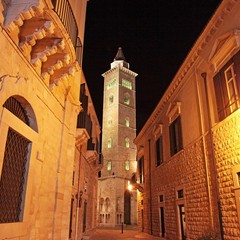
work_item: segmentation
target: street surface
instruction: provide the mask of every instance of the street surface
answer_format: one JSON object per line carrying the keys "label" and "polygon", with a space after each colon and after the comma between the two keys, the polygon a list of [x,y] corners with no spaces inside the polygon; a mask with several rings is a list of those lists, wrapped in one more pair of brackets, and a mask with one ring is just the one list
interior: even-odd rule
{"label": "street surface", "polygon": [[120,240],[118,239],[124,240],[122,239],[128,240],[132,240],[136,239],[141,240],[147,240],[160,239],[157,237],[155,237],[145,233],[139,232],[137,231],[139,230],[125,229],[123,230],[123,234],[121,229],[97,229],[94,234],[91,235],[90,240]]}

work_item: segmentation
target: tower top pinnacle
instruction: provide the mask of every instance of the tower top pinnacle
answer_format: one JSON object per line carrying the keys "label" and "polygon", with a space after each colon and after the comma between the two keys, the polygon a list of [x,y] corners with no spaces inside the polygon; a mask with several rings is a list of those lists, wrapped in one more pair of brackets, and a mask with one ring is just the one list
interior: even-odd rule
{"label": "tower top pinnacle", "polygon": [[127,61],[126,60],[125,58],[121,47],[120,48],[119,46],[118,51],[114,59],[114,61],[119,60]]}
{"label": "tower top pinnacle", "polygon": [[120,48],[119,46],[118,51],[114,59],[114,62],[111,63],[111,68],[113,68],[117,66],[122,66],[129,69],[129,63],[127,63],[121,47]]}

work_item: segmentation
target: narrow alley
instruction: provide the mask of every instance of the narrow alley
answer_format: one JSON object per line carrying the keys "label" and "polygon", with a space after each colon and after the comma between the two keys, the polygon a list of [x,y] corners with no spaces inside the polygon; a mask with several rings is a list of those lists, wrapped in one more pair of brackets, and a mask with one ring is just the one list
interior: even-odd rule
{"label": "narrow alley", "polygon": [[124,228],[123,233],[121,229],[108,229],[104,228],[106,229],[97,229],[94,234],[91,235],[90,240],[116,240],[123,239],[128,240],[137,239],[148,240],[155,239],[159,239],[158,237],[154,236],[144,233],[140,232],[136,229],[125,229]]}

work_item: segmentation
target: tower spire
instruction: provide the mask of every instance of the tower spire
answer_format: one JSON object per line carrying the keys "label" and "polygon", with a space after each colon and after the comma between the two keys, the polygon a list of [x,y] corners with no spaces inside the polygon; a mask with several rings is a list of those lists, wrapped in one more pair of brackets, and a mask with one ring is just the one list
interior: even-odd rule
{"label": "tower spire", "polygon": [[114,59],[114,61],[121,60],[126,61],[126,59],[125,59],[121,46],[120,48],[119,46],[118,51]]}
{"label": "tower spire", "polygon": [[120,48],[119,46],[118,51],[114,59],[114,60],[111,64],[111,69],[118,66],[121,66],[129,69],[129,64],[130,63],[126,62],[126,60],[121,47]]}

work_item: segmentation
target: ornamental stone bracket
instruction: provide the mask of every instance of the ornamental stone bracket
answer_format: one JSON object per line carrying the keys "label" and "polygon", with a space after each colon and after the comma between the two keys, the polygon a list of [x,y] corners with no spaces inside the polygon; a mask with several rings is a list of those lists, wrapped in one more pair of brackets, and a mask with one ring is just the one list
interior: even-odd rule
{"label": "ornamental stone bracket", "polygon": [[95,163],[97,159],[98,161],[99,153],[98,155],[97,151],[93,150],[88,150],[86,153],[86,158],[89,163],[89,164],[94,165],[94,161]]}
{"label": "ornamental stone bracket", "polygon": [[96,172],[100,171],[102,168],[102,164],[99,164],[99,160],[100,156],[98,152],[94,150],[88,150],[86,153],[86,158],[88,162],[92,168]]}
{"label": "ornamental stone bracket", "polygon": [[139,192],[143,193],[144,191],[144,185],[139,183],[131,183],[131,185],[132,185],[135,190],[136,188]]}
{"label": "ornamental stone bracket", "polygon": [[87,134],[87,130],[83,128],[78,128],[76,131],[76,135],[75,139],[76,139],[75,145],[78,150],[80,151],[82,146],[87,143],[88,139],[90,138],[88,132]]}
{"label": "ornamental stone bracket", "polygon": [[75,72],[79,70],[79,66],[76,61],[76,56],[74,52],[74,47],[72,41],[70,40],[66,30],[58,16],[51,8],[51,4],[49,5],[49,1],[41,0],[34,0],[30,1],[20,0],[11,0],[8,4],[2,5],[5,9],[3,10],[4,14],[4,28],[8,33],[11,38],[25,57],[33,67],[45,83],[51,90],[53,86],[58,86],[60,81],[65,81],[70,77],[75,76]]}

